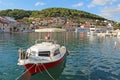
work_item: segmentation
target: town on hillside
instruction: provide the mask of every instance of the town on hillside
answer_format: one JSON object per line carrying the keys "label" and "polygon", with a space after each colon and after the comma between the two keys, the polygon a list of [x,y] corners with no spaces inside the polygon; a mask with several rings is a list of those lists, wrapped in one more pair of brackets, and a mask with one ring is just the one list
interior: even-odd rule
{"label": "town on hillside", "polygon": [[93,26],[93,25],[97,27],[98,28],[113,28],[113,24],[112,24],[107,21],[100,22],[105,25],[103,26],[104,25],[100,26],[96,26],[95,23],[95,22],[98,23],[96,22],[100,23],[99,20],[94,21],[92,20],[88,22],[87,21],[84,23],[77,23],[71,20],[67,19],[63,17],[58,17],[54,18],[56,17],[46,18],[33,18],[31,17],[27,19],[31,21],[31,22],[32,23],[28,24],[21,20],[16,20],[13,18],[6,16],[0,16],[0,32],[34,32],[36,28],[37,29],[50,28],[61,28],[66,30],[67,31],[75,31],[76,28],[82,28],[80,29],[89,28]]}

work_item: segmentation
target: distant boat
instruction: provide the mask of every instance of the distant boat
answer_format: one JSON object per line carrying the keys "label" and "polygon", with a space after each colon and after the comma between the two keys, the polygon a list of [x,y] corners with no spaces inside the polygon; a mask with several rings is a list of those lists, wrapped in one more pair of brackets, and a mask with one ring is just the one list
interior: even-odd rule
{"label": "distant boat", "polygon": [[44,28],[42,29],[35,29],[35,32],[62,32],[67,31],[65,29],[57,28]]}
{"label": "distant boat", "polygon": [[119,37],[120,39],[120,31],[117,31],[117,37]]}
{"label": "distant boat", "polygon": [[96,36],[97,35],[96,28],[89,28],[89,31],[87,32],[88,36]]}
{"label": "distant boat", "polygon": [[[55,73],[55,69],[57,69],[57,71],[62,70],[63,70],[63,66],[65,66],[65,63],[67,50],[65,46],[61,46],[54,41],[47,40],[39,43],[37,43],[41,40],[37,40],[35,45],[32,46],[25,51],[24,51],[20,49],[19,50],[18,49],[19,53],[18,65],[22,65],[25,66],[27,73],[29,73],[30,76],[31,74],[31,78],[35,78],[33,80],[40,78],[37,76],[41,76],[39,74],[46,72],[47,72],[47,73],[50,77],[54,78],[56,77],[55,74],[52,73]],[[49,70],[53,72],[50,73]],[[58,78],[58,73],[57,76]]]}
{"label": "distant boat", "polygon": [[77,28],[76,27],[75,32],[83,32],[87,33],[89,30],[89,28]]}

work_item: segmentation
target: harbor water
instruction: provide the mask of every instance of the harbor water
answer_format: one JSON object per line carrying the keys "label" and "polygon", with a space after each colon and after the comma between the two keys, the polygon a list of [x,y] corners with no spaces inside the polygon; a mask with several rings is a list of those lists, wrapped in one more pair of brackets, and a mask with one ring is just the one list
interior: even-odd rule
{"label": "harbor water", "polygon": [[[119,43],[120,39],[115,37],[108,37],[104,38],[104,37],[91,36],[87,36],[87,35],[83,33],[67,32],[60,32],[56,33],[52,32],[54,33],[50,33],[51,39],[57,40],[59,44],[66,46],[70,53],[67,57],[66,59],[66,63],[64,69],[57,80],[120,80],[120,45]],[[22,66],[18,66],[17,64],[18,60],[18,48],[21,48],[26,49],[34,44],[34,41],[37,39],[44,39],[44,37],[46,33],[5,33],[0,33],[0,80],[16,80],[25,70],[26,69]],[[116,41],[116,49],[113,49],[115,43]],[[53,72],[57,74],[57,71]],[[48,80],[47,78],[43,80]]]}

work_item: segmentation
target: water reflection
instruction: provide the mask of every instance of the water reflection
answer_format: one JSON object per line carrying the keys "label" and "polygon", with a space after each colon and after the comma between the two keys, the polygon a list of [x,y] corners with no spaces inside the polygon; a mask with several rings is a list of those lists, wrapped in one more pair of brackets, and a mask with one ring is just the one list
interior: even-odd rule
{"label": "water reflection", "polygon": [[[50,33],[51,38],[57,40],[61,45],[65,45],[67,48],[67,49],[71,51],[70,55],[67,56],[66,65],[64,68],[63,73],[62,71],[58,80],[100,80],[120,80],[120,46],[118,45],[119,39],[115,38],[101,38],[94,36],[87,36],[87,35],[83,33],[65,32],[61,33],[60,32],[56,33]],[[34,41],[37,39],[44,39],[44,37],[46,33],[15,33],[11,34],[7,33],[1,33],[0,36],[0,63],[1,61],[0,68],[0,80],[15,80],[18,76],[24,72],[24,67],[18,66],[17,65],[16,66],[18,57],[17,50],[20,46],[21,47],[26,49],[27,48],[34,44]],[[117,48],[115,51],[113,48],[115,40],[117,43]]]}

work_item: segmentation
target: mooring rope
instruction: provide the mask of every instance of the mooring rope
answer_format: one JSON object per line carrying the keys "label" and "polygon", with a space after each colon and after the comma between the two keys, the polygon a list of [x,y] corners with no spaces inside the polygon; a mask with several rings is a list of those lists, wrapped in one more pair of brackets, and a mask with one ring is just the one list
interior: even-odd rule
{"label": "mooring rope", "polygon": [[49,76],[52,80],[55,80],[53,76],[51,75],[44,65],[44,64],[41,63],[41,64]]}
{"label": "mooring rope", "polygon": [[[49,76],[52,80],[56,80],[54,78],[49,72],[44,65],[44,64],[41,63],[41,64]],[[17,80],[23,75],[27,72],[35,65],[37,64],[35,64],[33,65],[23,73],[14,80]],[[40,70],[40,69],[39,68],[39,70]]]}
{"label": "mooring rope", "polygon": [[42,72],[39,66],[38,65],[37,63],[36,66],[38,66],[38,70],[42,73]]}
{"label": "mooring rope", "polygon": [[67,51],[68,54],[73,53],[77,53],[81,51],[73,51],[67,50]]}
{"label": "mooring rope", "polygon": [[23,73],[14,80],[17,80],[24,74],[30,70],[35,64],[33,65]]}

